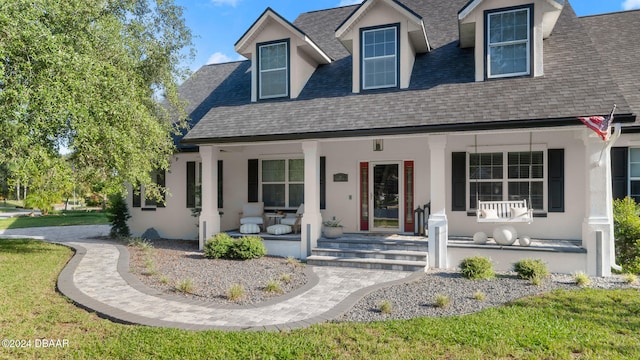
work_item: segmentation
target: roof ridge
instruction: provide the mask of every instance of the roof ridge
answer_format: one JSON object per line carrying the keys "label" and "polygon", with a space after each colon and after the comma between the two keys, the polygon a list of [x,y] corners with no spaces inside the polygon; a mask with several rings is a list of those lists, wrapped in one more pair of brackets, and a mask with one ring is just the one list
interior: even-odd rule
{"label": "roof ridge", "polygon": [[629,10],[624,10],[609,12],[607,13],[593,14],[581,16],[577,17],[580,18],[580,19],[594,17],[611,15],[615,15],[619,14],[636,12],[640,12],[640,9],[631,9]]}

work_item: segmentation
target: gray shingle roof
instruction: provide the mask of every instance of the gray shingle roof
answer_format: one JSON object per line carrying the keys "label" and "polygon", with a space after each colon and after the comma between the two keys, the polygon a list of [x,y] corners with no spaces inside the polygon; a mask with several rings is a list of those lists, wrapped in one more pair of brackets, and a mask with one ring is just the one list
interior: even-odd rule
{"label": "gray shingle roof", "polygon": [[[590,21],[577,18],[570,5],[566,5],[551,37],[544,42],[544,76],[512,78],[480,82],[474,82],[473,49],[461,49],[458,45],[458,26],[456,14],[468,0],[403,0],[405,5],[423,17],[433,51],[417,56],[409,89],[399,90],[367,91],[357,95],[351,92],[351,56],[335,37],[334,30],[356,8],[352,6],[300,14],[294,24],[307,34],[336,61],[319,67],[309,80],[298,99],[250,103],[251,82],[248,62],[206,66],[197,72],[194,84],[187,82],[183,85],[184,93],[199,105],[193,107],[193,122],[197,124],[183,140],[189,143],[243,141],[247,140],[344,136],[373,132],[393,134],[419,131],[424,132],[461,129],[468,127],[549,126],[573,117],[608,113],[615,102],[618,106],[617,114],[637,112],[638,108],[632,109],[603,62],[582,22]],[[620,39],[634,28],[623,28],[618,35]]]}
{"label": "gray shingle roof", "polygon": [[636,114],[640,114],[640,10],[599,15],[580,18],[583,26],[591,36],[597,50],[600,54],[603,61],[607,66],[614,80],[619,87],[632,110]]}

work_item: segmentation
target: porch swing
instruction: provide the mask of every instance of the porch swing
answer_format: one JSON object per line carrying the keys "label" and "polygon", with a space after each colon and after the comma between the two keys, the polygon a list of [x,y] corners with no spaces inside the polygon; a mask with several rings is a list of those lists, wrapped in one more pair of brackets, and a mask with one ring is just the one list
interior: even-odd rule
{"label": "porch swing", "polygon": [[[517,200],[495,201],[481,201],[479,191],[478,181],[479,177],[479,173],[475,178],[475,186],[477,206],[477,223],[531,223],[533,220],[533,209],[527,206],[531,204],[531,183],[529,183],[528,190],[528,203],[526,199]],[[529,174],[531,177],[532,171],[533,156],[532,147],[532,134],[530,131],[529,142]],[[475,154],[478,155],[478,150],[477,135],[475,135]]]}

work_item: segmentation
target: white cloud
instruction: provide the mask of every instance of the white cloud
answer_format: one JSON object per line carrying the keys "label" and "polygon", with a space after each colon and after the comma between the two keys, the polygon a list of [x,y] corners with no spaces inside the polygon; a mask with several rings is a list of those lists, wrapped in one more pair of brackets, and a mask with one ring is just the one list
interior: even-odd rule
{"label": "white cloud", "polygon": [[214,64],[223,63],[232,61],[232,59],[228,56],[227,55],[220,52],[216,52],[210,56],[206,63],[207,65]]}
{"label": "white cloud", "polygon": [[361,3],[364,0],[341,0],[339,4],[339,6],[345,6],[357,4]]}
{"label": "white cloud", "polygon": [[622,3],[622,8],[625,10],[640,9],[640,0],[625,0],[623,4]]}
{"label": "white cloud", "polygon": [[216,6],[230,6],[235,7],[240,0],[211,0],[212,4]]}

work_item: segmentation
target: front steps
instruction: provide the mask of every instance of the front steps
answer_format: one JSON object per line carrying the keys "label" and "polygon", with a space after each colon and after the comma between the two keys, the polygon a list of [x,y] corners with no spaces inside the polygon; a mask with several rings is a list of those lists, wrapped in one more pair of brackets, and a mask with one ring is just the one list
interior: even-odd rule
{"label": "front steps", "polygon": [[394,239],[390,237],[375,237],[363,235],[364,236],[347,236],[336,239],[322,238],[318,240],[317,248],[312,249],[312,255],[307,258],[307,263],[311,265],[327,266],[352,267],[370,269],[407,271],[426,271],[428,267],[428,247],[426,239],[420,240],[410,240]]}

